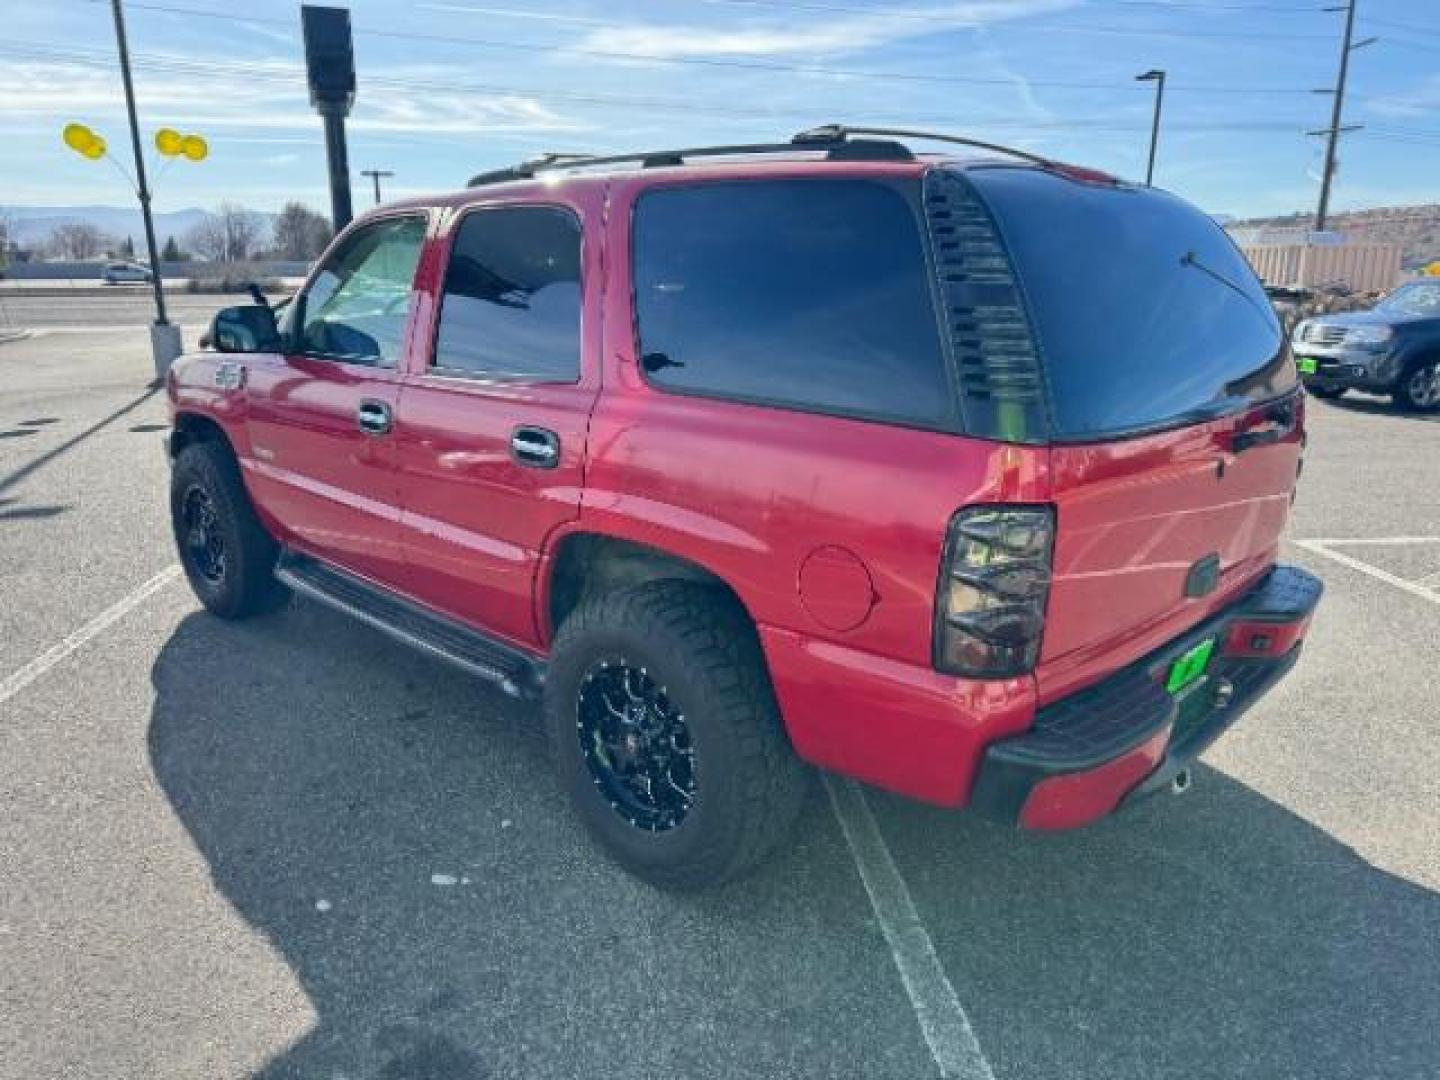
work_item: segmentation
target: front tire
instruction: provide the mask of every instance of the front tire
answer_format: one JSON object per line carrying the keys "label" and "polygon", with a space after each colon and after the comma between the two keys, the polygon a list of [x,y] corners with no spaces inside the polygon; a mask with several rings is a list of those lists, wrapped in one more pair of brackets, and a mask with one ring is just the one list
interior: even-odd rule
{"label": "front tire", "polygon": [[1440,410],[1440,357],[1423,361],[1411,368],[1403,375],[1394,395],[1396,403],[1407,410],[1428,413]]}
{"label": "front tire", "polygon": [[1325,400],[1331,400],[1338,399],[1346,393],[1346,387],[1328,387],[1306,384],[1305,389],[1308,394],[1318,399]]}
{"label": "front tire", "polygon": [[580,819],[616,862],[638,877],[663,888],[698,889],[717,885],[753,867],[787,838],[804,800],[809,772],[794,754],[786,738],[755,633],[737,602],[718,588],[668,579],[582,601],[557,634],[546,680],[546,726],[558,772]]}
{"label": "front tire", "polygon": [[172,526],[183,569],[198,599],[208,611],[224,619],[237,620],[274,608],[286,598],[286,591],[273,575],[279,548],[260,522],[244,488],[237,463],[226,446],[208,440],[183,447],[173,464],[170,496]]}

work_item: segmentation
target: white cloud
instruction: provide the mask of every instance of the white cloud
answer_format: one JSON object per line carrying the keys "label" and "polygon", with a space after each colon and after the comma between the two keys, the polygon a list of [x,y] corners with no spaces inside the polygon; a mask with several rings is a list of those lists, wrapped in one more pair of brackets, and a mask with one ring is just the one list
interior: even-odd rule
{"label": "white cloud", "polygon": [[[173,58],[186,67],[176,73],[137,71],[137,97],[146,126],[170,125],[203,132],[244,130],[281,132],[318,130],[319,120],[308,102],[301,72],[294,64],[248,63],[254,78],[238,77],[218,58],[216,70],[206,73],[204,57]],[[360,98],[350,120],[351,130],[382,133],[483,134],[502,132],[575,132],[586,127],[525,95],[498,95],[436,90],[456,80],[454,67],[373,67],[367,74],[384,91]],[[68,121],[123,124],[123,99],[114,73],[87,64],[64,61],[25,62],[0,69],[0,94],[9,121],[24,117],[52,119],[56,132]],[[107,136],[113,141],[121,136],[119,127]],[[223,85],[223,92],[211,92],[217,83]],[[208,89],[197,93],[197,81]]]}
{"label": "white cloud", "polygon": [[593,51],[634,53],[646,56],[673,58],[727,55],[773,56],[791,54],[833,54],[855,52],[959,29],[970,29],[1073,8],[1080,0],[970,0],[963,2],[913,7],[877,8],[875,14],[847,14],[819,19],[813,11],[798,11],[795,18],[771,17],[748,19],[742,25],[637,23],[603,28],[586,35],[576,47]]}
{"label": "white cloud", "polygon": [[1392,118],[1430,118],[1440,109],[1440,74],[1432,74],[1415,87],[1398,93],[1368,97],[1362,103],[1367,112],[1374,115]]}

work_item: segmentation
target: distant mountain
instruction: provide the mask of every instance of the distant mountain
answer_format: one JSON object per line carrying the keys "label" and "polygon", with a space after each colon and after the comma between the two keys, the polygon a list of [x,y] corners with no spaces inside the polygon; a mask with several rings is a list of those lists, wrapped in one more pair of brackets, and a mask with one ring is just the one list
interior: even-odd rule
{"label": "distant mountain", "polygon": [[[34,247],[44,242],[57,226],[80,221],[90,223],[106,234],[119,238],[131,237],[137,251],[143,251],[144,241],[143,221],[138,208],[93,205],[89,206],[16,206],[0,207],[0,214],[12,219],[15,226],[15,240],[23,247]],[[154,213],[158,245],[162,246],[173,236],[179,244],[187,232],[207,216],[207,212],[197,207],[175,211]]]}
{"label": "distant mountain", "polygon": [[[1352,243],[1392,243],[1401,246],[1404,265],[1409,268],[1423,265],[1440,258],[1440,203],[1413,206],[1389,207],[1332,214],[1329,226],[1332,230],[1345,234]],[[1288,228],[1308,229],[1313,218],[1311,212],[1298,212],[1290,215],[1229,221],[1226,228]]]}

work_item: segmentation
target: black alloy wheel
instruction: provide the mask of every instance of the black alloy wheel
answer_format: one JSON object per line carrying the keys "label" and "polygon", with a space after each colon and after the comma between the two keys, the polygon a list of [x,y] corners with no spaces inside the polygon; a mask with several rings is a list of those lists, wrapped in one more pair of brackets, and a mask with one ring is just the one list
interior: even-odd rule
{"label": "black alloy wheel", "polygon": [[672,829],[683,821],[695,798],[694,744],[685,717],[647,670],[618,657],[593,666],[581,683],[576,698],[576,728],[582,755],[597,788],[616,813],[636,828],[658,833]]}

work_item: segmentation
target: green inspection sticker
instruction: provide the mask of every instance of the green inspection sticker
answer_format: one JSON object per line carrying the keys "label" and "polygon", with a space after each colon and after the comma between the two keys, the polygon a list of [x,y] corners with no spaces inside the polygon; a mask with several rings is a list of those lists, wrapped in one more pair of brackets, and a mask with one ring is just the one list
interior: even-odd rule
{"label": "green inspection sticker", "polygon": [[1172,664],[1166,682],[1166,690],[1173,694],[1179,693],[1203,677],[1212,658],[1217,639],[1209,638],[1188,650]]}
{"label": "green inspection sticker", "polygon": [[1318,367],[1318,362],[1317,358],[1311,357],[1296,357],[1296,363],[1299,373],[1312,375],[1317,373]]}

